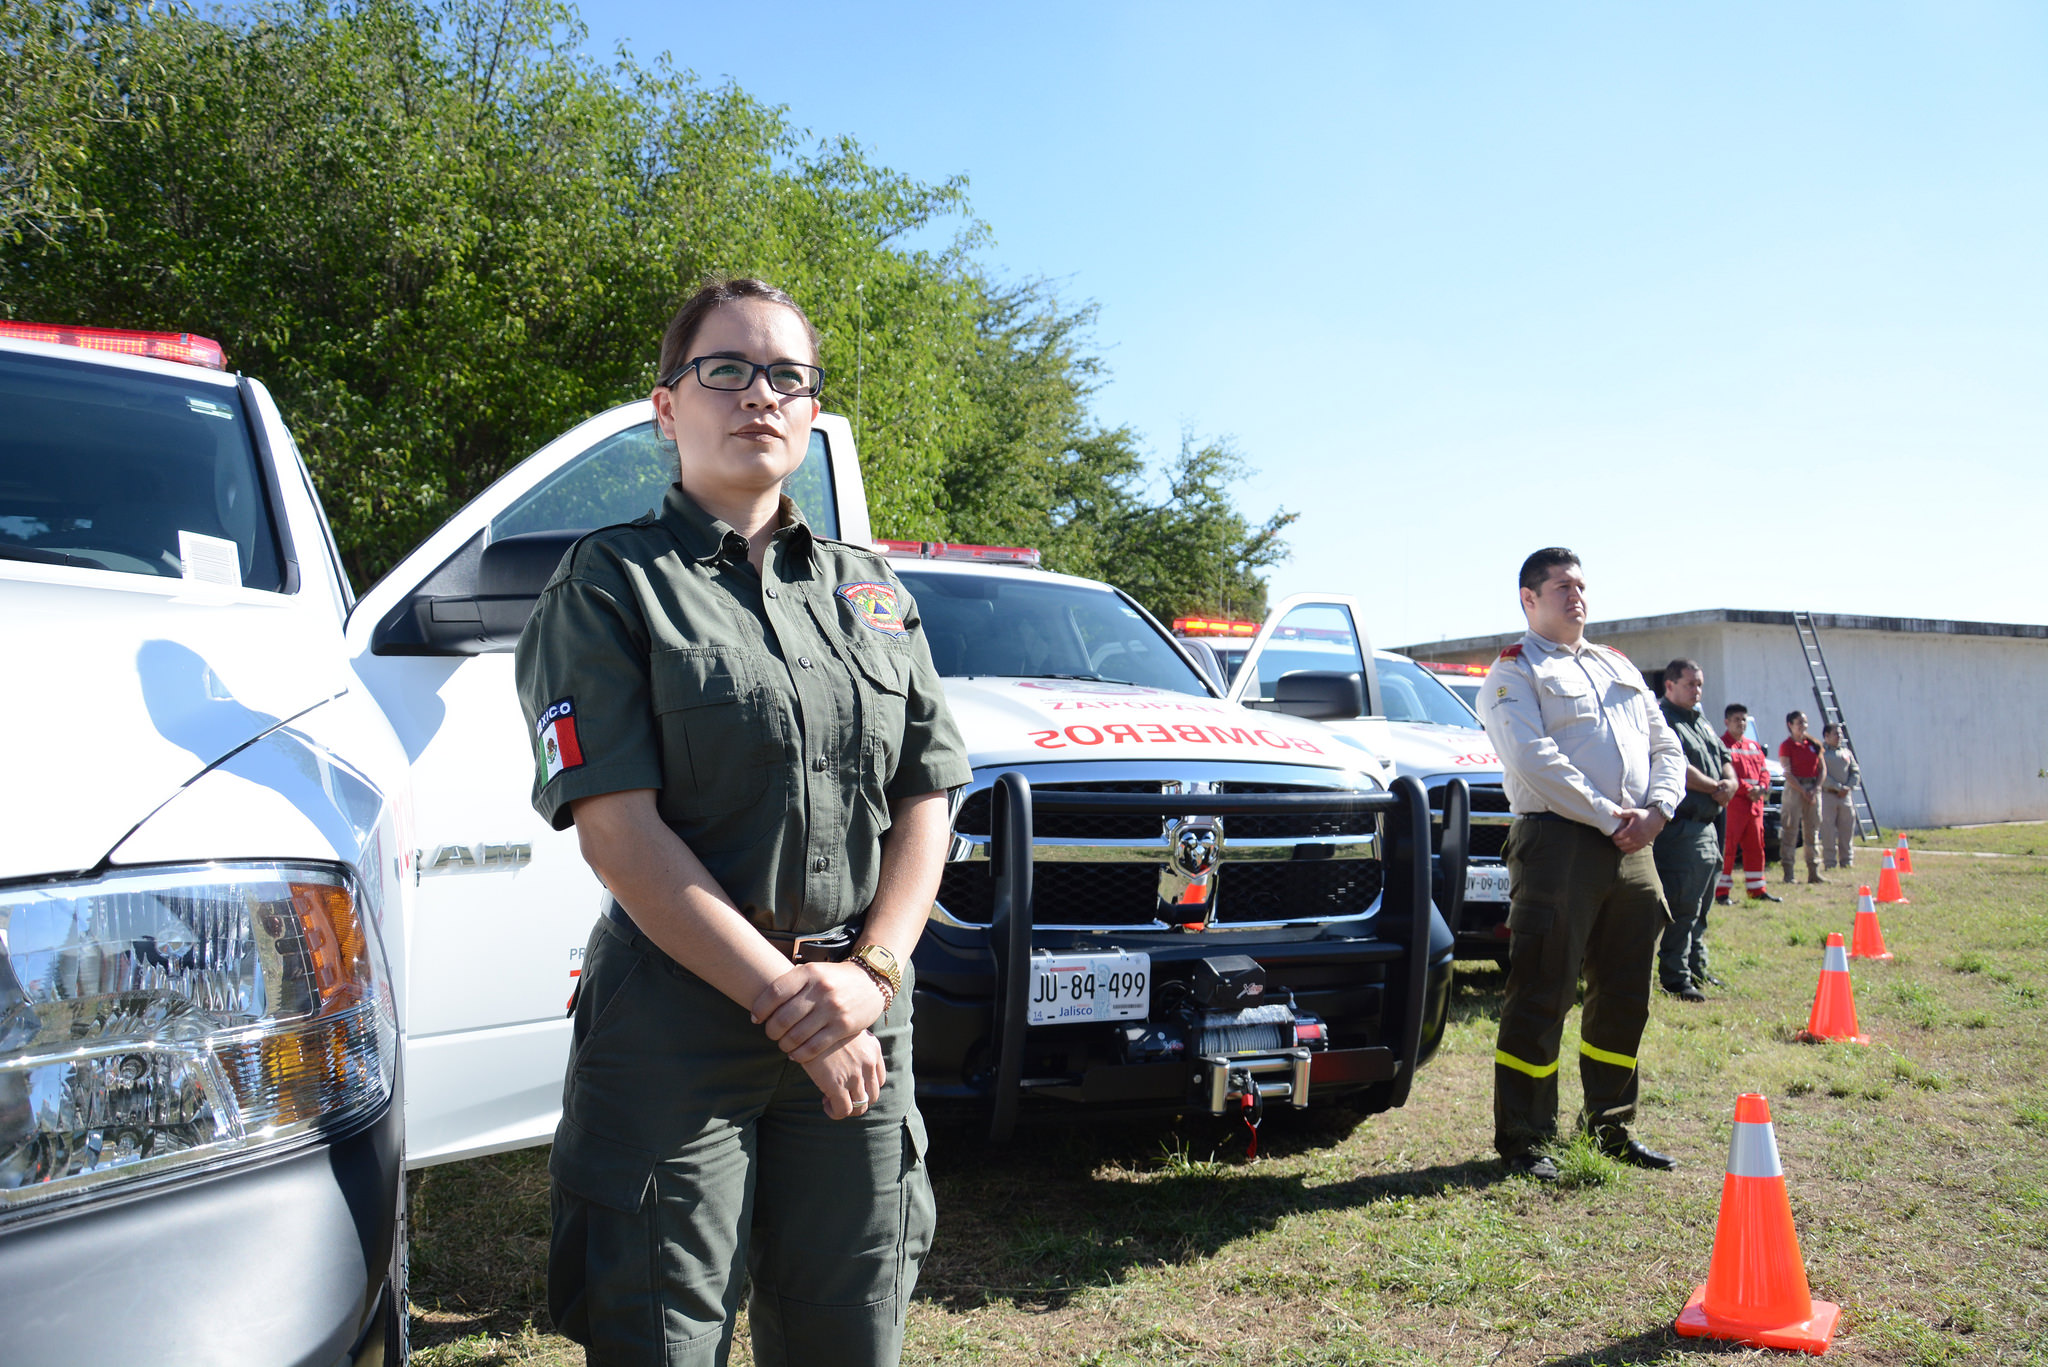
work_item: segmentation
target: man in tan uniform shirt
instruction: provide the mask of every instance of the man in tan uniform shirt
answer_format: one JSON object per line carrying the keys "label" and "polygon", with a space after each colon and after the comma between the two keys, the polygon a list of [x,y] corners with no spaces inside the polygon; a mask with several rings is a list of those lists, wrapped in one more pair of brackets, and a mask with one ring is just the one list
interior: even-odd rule
{"label": "man in tan uniform shirt", "polygon": [[1581,1123],[1607,1155],[1635,1166],[1668,1170],[1676,1161],[1628,1136],[1639,1090],[1636,1053],[1648,1012],[1654,955],[1660,933],[1670,919],[1650,847],[1683,796],[1684,754],[1639,670],[1617,651],[1585,641],[1585,583],[1576,555],[1561,547],[1532,553],[1521,569],[1520,598],[1530,630],[1497,658],[1481,690],[1480,717],[1503,765],[1506,795],[1517,818],[1504,849],[1511,876],[1509,973],[1495,1053],[1495,1146],[1509,1170],[1555,1181],[1558,1169],[1543,1149],[1555,1140],[1559,1054],[1564,1020],[1585,978],[1580,1069],[1586,1103]]}

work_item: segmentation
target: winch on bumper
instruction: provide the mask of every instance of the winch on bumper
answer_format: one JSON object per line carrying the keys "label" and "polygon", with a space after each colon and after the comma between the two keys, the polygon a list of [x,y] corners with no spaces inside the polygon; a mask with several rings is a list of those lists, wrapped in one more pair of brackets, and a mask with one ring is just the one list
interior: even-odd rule
{"label": "winch on bumper", "polygon": [[[921,1107],[936,1117],[987,1119],[991,1136],[1006,1139],[1023,1113],[1055,1117],[1077,1103],[1093,1111],[1224,1114],[1252,1102],[1298,1107],[1335,1100],[1369,1113],[1403,1104],[1418,1069],[1440,1041],[1448,1005],[1451,935],[1431,900],[1430,812],[1427,794],[1415,779],[1398,779],[1391,791],[1085,792],[1033,786],[1021,773],[1004,773],[990,790],[985,813],[992,902],[987,926],[935,918],[916,954],[917,1088]],[[1183,838],[1212,817],[1278,832],[1307,816],[1365,818],[1378,828],[1370,885],[1348,915],[1250,924],[1211,920],[1211,911],[1193,906],[1179,924],[1103,927],[1070,924],[1074,907],[1034,885],[1034,815],[1055,829],[1064,814],[1151,823],[1153,859],[1166,856],[1158,902],[1171,921],[1175,887],[1201,884],[1204,840]],[[1282,851],[1298,870],[1332,869],[1330,848],[1306,841]],[[1134,983],[1129,1016],[1118,1017],[1114,988]],[[1065,1023],[1061,1001],[1088,1002],[1078,1023]],[[1038,866],[1050,878],[1082,866],[1054,861]],[[1460,860],[1463,841],[1453,839],[1449,857]]]}

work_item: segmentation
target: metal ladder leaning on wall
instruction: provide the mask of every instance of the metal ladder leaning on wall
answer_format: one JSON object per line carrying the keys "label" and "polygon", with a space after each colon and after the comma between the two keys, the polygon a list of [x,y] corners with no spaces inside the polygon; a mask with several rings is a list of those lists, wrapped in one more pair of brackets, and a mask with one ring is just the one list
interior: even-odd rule
{"label": "metal ladder leaning on wall", "polygon": [[[1855,746],[1834,689],[1811,613],[1796,610],[1793,614],[1795,627],[1809,671],[1815,700],[1824,722],[1839,725],[1844,743],[1853,753]],[[1880,834],[1872,806],[1862,779],[1859,760],[1859,778],[1853,796],[1858,836],[1874,838]]]}

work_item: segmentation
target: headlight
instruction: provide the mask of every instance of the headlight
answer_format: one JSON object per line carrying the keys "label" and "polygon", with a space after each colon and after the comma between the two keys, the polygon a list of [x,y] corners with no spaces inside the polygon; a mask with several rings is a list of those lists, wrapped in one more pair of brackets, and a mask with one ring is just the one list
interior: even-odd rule
{"label": "headlight", "polygon": [[320,866],[256,864],[142,870],[87,882],[0,887],[0,1213],[176,1166],[214,1162],[371,1115],[391,1097],[397,1049],[396,1014],[379,946],[345,874]]}

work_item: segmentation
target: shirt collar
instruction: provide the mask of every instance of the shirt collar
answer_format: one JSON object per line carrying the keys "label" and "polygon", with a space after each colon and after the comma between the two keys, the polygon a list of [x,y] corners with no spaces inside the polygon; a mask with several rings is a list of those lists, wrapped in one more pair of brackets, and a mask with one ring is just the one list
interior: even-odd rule
{"label": "shirt collar", "polygon": [[[746,537],[721,519],[711,516],[677,482],[667,489],[658,518],[675,536],[687,555],[696,563],[744,563],[748,557]],[[771,542],[808,561],[815,540],[797,504],[785,494],[780,497],[777,529],[771,534]]]}
{"label": "shirt collar", "polygon": [[1554,641],[1529,628],[1525,633],[1525,639],[1547,654],[1556,654],[1567,653],[1575,655],[1582,653],[1590,644],[1582,637],[1578,645],[1573,646]]}
{"label": "shirt collar", "polygon": [[1702,710],[1698,707],[1684,707],[1673,702],[1668,698],[1661,698],[1660,702],[1666,710],[1688,722],[1699,722],[1702,718]]}

